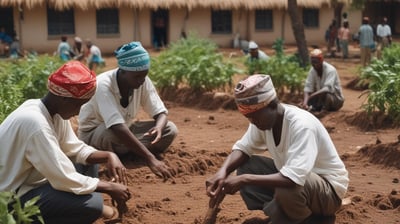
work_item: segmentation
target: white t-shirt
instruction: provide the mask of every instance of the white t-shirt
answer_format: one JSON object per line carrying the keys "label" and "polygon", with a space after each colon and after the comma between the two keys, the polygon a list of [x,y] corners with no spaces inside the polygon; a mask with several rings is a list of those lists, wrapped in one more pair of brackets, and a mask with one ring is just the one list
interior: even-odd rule
{"label": "white t-shirt", "polygon": [[377,35],[380,37],[384,37],[391,36],[391,29],[389,25],[387,24],[379,24],[377,27]]}
{"label": "white t-shirt", "polygon": [[283,104],[285,111],[283,121],[281,139],[279,145],[275,144],[272,130],[268,130],[264,131],[259,129],[254,125],[250,124],[248,129],[242,138],[235,143],[232,149],[241,151],[250,156],[256,153],[260,153],[268,150],[272,157],[275,165],[282,175],[289,178],[298,185],[304,186],[306,180],[311,172],[318,174],[328,180],[335,190],[339,197],[343,198],[347,190],[349,180],[347,171],[344,164],[340,158],[332,141],[327,131],[317,118],[308,112],[294,106]]}
{"label": "white t-shirt", "polygon": [[40,186],[48,182],[56,189],[77,194],[85,194],[92,193],[96,189],[99,179],[86,176],[76,172],[73,162],[84,164],[88,156],[97,150],[92,147],[87,145],[78,139],[73,130],[69,121],[63,119],[57,114],[51,117],[45,106],[40,99],[34,99],[25,102],[7,117],[0,126],[0,191],[18,191],[16,194],[20,196],[32,189]]}
{"label": "white t-shirt", "polygon": [[163,112],[167,113],[168,112],[164,104],[160,98],[156,90],[149,77],[147,75],[144,83],[139,88],[134,90],[132,95],[129,99],[129,105],[125,108],[120,105],[120,101],[121,95],[118,87],[116,74],[118,69],[114,69],[103,73],[97,76],[97,87],[95,96],[91,98],[89,102],[82,106],[79,115],[79,131],[89,131],[101,124],[104,123],[107,129],[114,125],[124,123],[128,125],[134,119],[142,106],[145,112],[152,117]]}

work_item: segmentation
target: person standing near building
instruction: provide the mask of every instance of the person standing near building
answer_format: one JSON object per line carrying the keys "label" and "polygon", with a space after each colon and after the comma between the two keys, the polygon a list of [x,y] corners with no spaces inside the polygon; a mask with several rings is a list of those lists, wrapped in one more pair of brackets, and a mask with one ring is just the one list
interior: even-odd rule
{"label": "person standing near building", "polygon": [[382,57],[381,56],[381,52],[387,47],[391,44],[392,40],[391,28],[390,27],[387,23],[387,19],[385,16],[382,20],[382,23],[377,26],[377,31],[376,31],[378,39],[379,46],[378,49],[378,58]]}
{"label": "person standing near building", "polygon": [[361,55],[361,63],[363,67],[367,66],[370,62],[371,61],[372,53],[371,52],[373,48],[375,48],[373,28],[369,25],[369,17],[364,17],[362,21],[362,24],[359,29],[359,40]]}
{"label": "person standing near building", "polygon": [[68,42],[67,41],[67,36],[61,36],[61,42],[59,44],[57,49],[57,53],[62,61],[67,61],[71,59],[70,53],[71,49],[71,48]]}
{"label": "person standing near building", "polygon": [[339,30],[338,36],[340,45],[341,47],[342,54],[342,58],[344,59],[348,58],[349,54],[348,48],[349,42],[351,36],[349,27],[349,23],[346,21],[342,23],[344,24],[343,25]]}
{"label": "person standing near building", "polygon": [[102,57],[101,51],[99,47],[93,44],[91,40],[86,40],[86,45],[88,52],[87,60],[87,64],[90,70],[96,71],[97,67],[104,64],[104,60]]}

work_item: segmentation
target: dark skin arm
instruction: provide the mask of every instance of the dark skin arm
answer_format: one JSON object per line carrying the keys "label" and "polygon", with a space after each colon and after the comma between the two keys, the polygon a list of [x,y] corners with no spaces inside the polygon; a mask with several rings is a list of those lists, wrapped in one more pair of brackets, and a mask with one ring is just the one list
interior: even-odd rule
{"label": "dark skin arm", "polygon": [[111,181],[119,183],[122,183],[123,185],[127,185],[127,178],[126,169],[116,154],[112,152],[102,151],[97,151],[93,153],[85,160],[89,164],[94,164],[107,163],[107,167],[108,175],[111,179]]}
{"label": "dark skin arm", "polygon": [[162,133],[163,128],[166,126],[168,120],[167,117],[166,113],[161,113],[153,117],[156,122],[156,125],[144,134],[146,136],[151,136],[156,135],[156,136],[152,142],[151,143],[151,144],[155,144],[156,143],[161,139]]}
{"label": "dark skin arm", "polygon": [[[164,162],[157,160],[153,154],[133,135],[126,124],[117,124],[110,127],[110,128],[120,139],[123,144],[130,147],[133,152],[146,159],[152,172],[161,177],[165,180],[172,177],[171,170]],[[154,128],[152,132],[157,133],[157,138],[159,134],[161,138],[161,132],[162,128],[158,128],[159,122],[160,124],[164,121],[160,120],[157,120],[157,124],[155,128]],[[157,130],[160,129],[160,131]]]}
{"label": "dark skin arm", "polygon": [[245,185],[249,185],[264,186],[269,188],[284,187],[293,187],[297,185],[293,181],[279,173],[264,175],[245,174],[238,176],[227,176],[242,164],[247,161],[249,157],[241,151],[236,150],[231,153],[225,161],[220,169],[213,177],[209,178],[206,182],[206,189],[208,197],[214,198],[218,196],[221,192],[227,194],[233,194],[237,192],[242,187]]}

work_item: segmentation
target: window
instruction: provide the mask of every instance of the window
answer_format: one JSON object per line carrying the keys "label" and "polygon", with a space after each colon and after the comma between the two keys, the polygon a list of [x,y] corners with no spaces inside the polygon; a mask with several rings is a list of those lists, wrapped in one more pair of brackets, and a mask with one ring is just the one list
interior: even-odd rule
{"label": "window", "polygon": [[319,26],[319,10],[317,9],[303,9],[303,23],[306,28],[318,28]]}
{"label": "window", "polygon": [[212,10],[212,16],[211,20],[212,24],[212,33],[215,34],[228,34],[232,33],[232,12],[229,10]]}
{"label": "window", "polygon": [[272,10],[256,10],[255,13],[255,30],[272,30],[273,28],[273,21]]}
{"label": "window", "polygon": [[61,11],[57,11],[53,9],[49,8],[47,8],[47,17],[48,31],[48,35],[58,35],[75,34],[74,12],[72,9],[68,10]]}
{"label": "window", "polygon": [[118,9],[101,9],[96,11],[96,16],[97,34],[119,34],[119,14]]}

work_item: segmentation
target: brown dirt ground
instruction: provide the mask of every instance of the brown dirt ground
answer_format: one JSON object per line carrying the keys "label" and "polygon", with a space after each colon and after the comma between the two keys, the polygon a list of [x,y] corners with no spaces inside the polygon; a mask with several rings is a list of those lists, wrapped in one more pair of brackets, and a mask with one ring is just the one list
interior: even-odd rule
{"label": "brown dirt ground", "polygon": [[[133,196],[128,203],[129,211],[124,215],[122,223],[127,224],[145,223],[150,224],[160,223],[177,224],[201,223],[206,213],[208,205],[208,198],[205,193],[205,180],[216,171],[229,153],[232,145],[246,131],[248,124],[247,120],[235,110],[228,93],[221,93],[198,98],[188,106],[184,104],[186,97],[190,97],[182,91],[178,91],[174,101],[170,100],[171,93],[166,95],[165,102],[169,110],[169,119],[179,127],[179,135],[170,148],[169,152],[164,155],[164,160],[179,173],[174,179],[164,182],[158,178],[145,166],[139,161],[124,161],[129,170],[129,186]],[[389,125],[371,124],[360,108],[365,99],[365,95],[361,96],[362,90],[349,89],[348,85],[355,79],[359,65],[358,49],[353,47],[351,51],[352,57],[344,61],[338,57],[325,59],[337,67],[342,83],[346,100],[343,108],[339,111],[324,115],[319,118],[328,130],[349,172],[350,182],[347,197],[350,203],[342,207],[337,214],[336,223],[345,224],[363,224],[382,223],[389,224],[400,223],[400,156],[399,129]],[[238,194],[226,196],[220,207],[216,223],[229,223],[248,224],[265,223],[265,215],[260,211],[248,211]],[[113,58],[107,58],[107,65],[105,69],[114,67],[116,63]],[[233,49],[225,49],[223,53],[237,55],[241,53]],[[109,196],[105,195],[106,204],[111,204]],[[98,220],[96,224],[102,224],[103,220]],[[273,52],[265,48],[269,55]],[[146,119],[145,114],[139,119]],[[384,119],[377,120],[382,123]]]}

